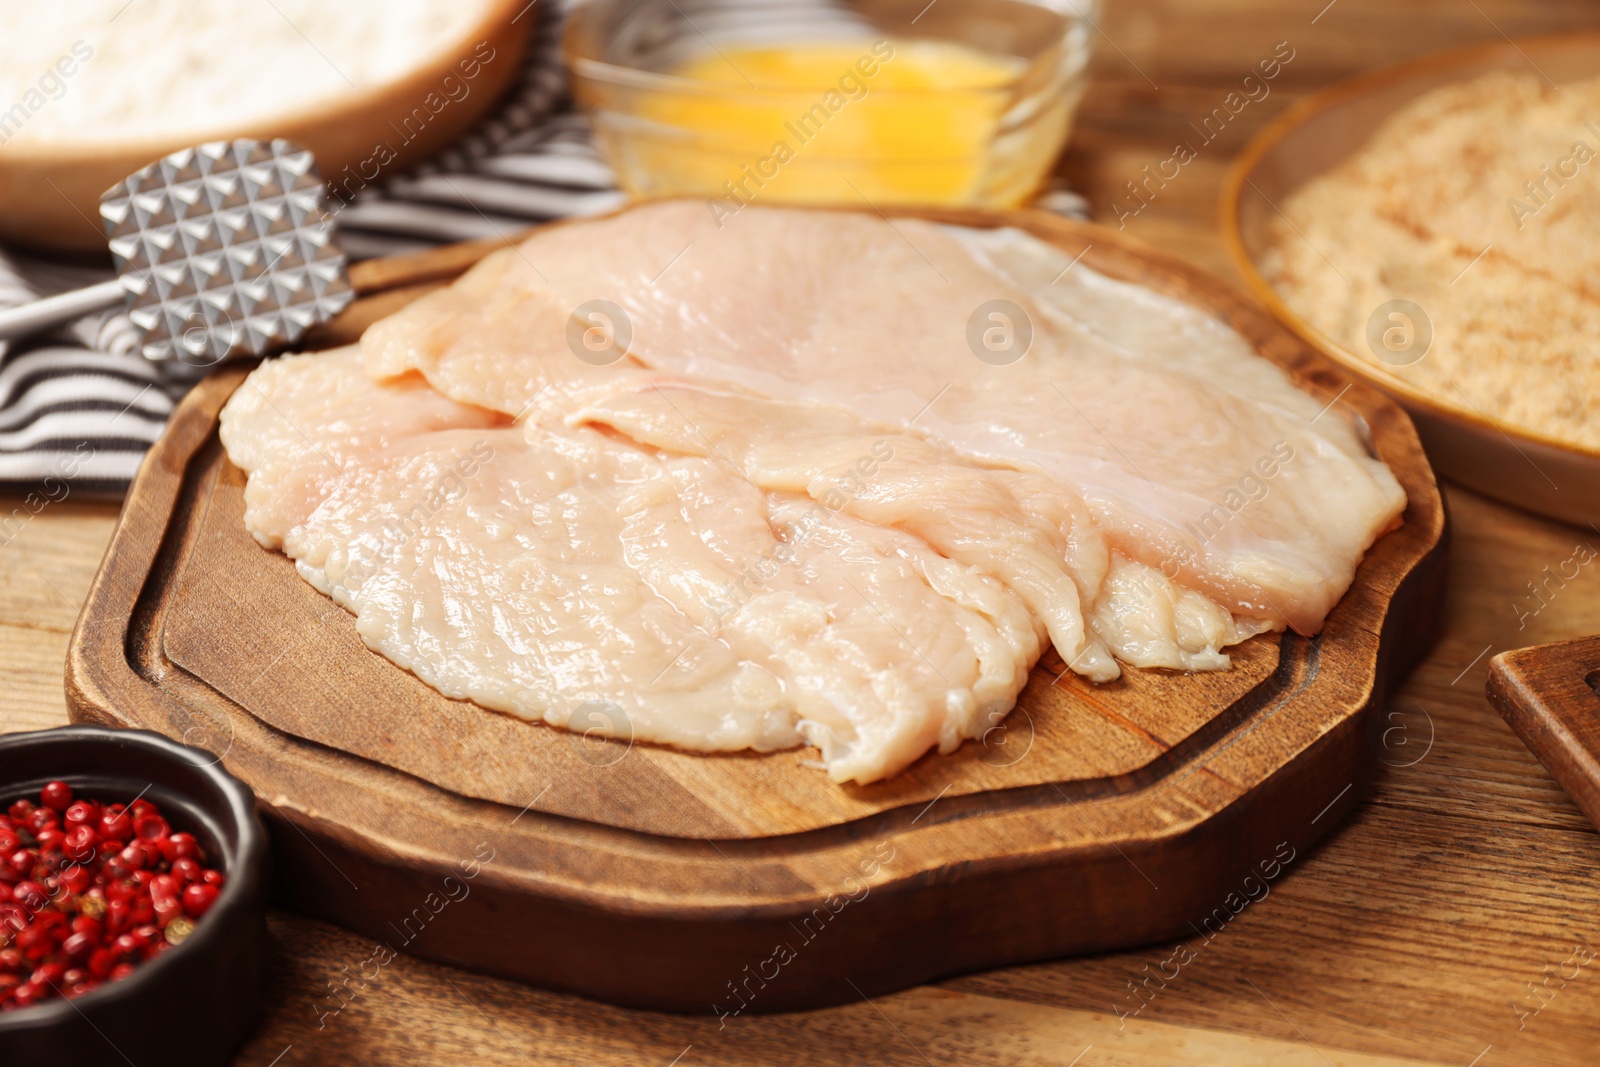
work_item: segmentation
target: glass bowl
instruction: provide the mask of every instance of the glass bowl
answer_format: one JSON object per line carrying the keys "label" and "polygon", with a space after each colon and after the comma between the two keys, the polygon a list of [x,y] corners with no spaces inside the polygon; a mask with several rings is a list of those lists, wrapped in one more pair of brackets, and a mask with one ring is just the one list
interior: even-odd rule
{"label": "glass bowl", "polygon": [[[653,0],[591,0],[573,12],[564,44],[575,90],[624,189],[638,197],[705,196],[733,211],[753,200],[833,204],[1017,206],[1038,190],[1064,144],[1083,91],[1099,0]],[[782,72],[795,47],[806,49],[810,70]]]}

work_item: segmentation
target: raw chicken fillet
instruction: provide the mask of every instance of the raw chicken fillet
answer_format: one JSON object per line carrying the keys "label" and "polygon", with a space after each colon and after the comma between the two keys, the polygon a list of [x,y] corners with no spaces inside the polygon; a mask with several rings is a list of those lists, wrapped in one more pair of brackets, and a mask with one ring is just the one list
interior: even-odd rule
{"label": "raw chicken fillet", "polygon": [[[1007,714],[1048,642],[1077,674],[1105,682],[1128,666],[1190,670],[1227,669],[1227,647],[1268,629],[1318,630],[1374,539],[1399,520],[1405,495],[1350,421],[1302,392],[1226,325],[1162,295],[1106,278],[1031,237],[829,212],[750,208],[720,231],[698,202],[665,202],[543,231],[370,328],[359,347],[270,360],[251,374],[222,412],[222,443],[248,476],[246,525],[258,540],[293,557],[301,576],[353,613],[366,643],[444,694],[530,719],[710,752],[814,745],[833,780],[869,783],[982,734]],[[970,323],[994,300],[1020,316],[1032,340],[1012,362],[981,358]],[[599,299],[622,311],[617,357],[608,364],[571,345],[574,308]]]}

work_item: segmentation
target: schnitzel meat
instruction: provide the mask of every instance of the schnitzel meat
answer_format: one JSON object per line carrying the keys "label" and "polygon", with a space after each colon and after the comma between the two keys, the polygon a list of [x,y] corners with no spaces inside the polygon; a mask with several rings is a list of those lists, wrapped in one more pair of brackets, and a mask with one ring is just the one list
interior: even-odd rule
{"label": "schnitzel meat", "polygon": [[[1047,642],[1084,678],[1106,682],[1127,666],[1189,670],[1228,668],[1227,647],[1268,629],[1317,633],[1371,543],[1399,520],[1406,496],[1353,421],[1303,392],[1227,325],[1170,297],[1108,278],[1018,230],[981,231],[840,212],[751,207],[720,229],[699,203],[667,201],[544,230],[369,328],[359,347],[270,360],[251,374],[222,413],[223,444],[248,477],[246,523],[259,541],[294,558],[303,577],[352,612],[367,644],[445,694],[561,727],[589,707],[581,726],[705,752],[814,745],[835,781],[871,782],[984,733],[1008,712]],[[578,307],[607,308],[598,351],[573,342],[598,320],[574,318]]]}

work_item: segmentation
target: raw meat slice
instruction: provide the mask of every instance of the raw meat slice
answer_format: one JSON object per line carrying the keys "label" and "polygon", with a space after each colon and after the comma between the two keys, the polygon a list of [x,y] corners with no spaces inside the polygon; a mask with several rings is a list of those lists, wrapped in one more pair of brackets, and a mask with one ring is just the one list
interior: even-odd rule
{"label": "raw meat slice", "polygon": [[[1226,668],[1226,647],[1269,628],[1317,631],[1373,539],[1399,518],[1405,495],[1345,414],[1303,393],[1225,324],[1169,298],[1106,278],[1018,231],[977,231],[840,213],[751,208],[719,231],[696,203],[656,203],[604,220],[551,228],[371,328],[357,350],[269,361],[252,374],[223,412],[223,442],[249,476],[247,525],[262,544],[281,545],[307,580],[353,612],[365,641],[442,692],[535,720],[708,751],[815,744],[834,780],[870,782],[981,733],[1009,712],[1048,636],[1072,668],[1096,681],[1116,677],[1119,663],[1190,670]],[[596,307],[609,318],[598,347],[579,312]]]}
{"label": "raw meat slice", "polygon": [[1299,390],[1277,366],[1255,355],[1244,338],[1220,321],[1176,300],[1075,267],[1064,252],[1014,231],[948,231],[1035,300],[1035,314],[1045,318],[1055,362],[1025,360],[996,374],[955,380],[919,423],[972,452],[1028,462],[1078,488],[1115,549],[1209,595],[1239,615],[1269,618],[1312,634],[1348,587],[1367,546],[1399,521],[1406,495],[1386,466],[1371,455],[1360,427],[1327,404]]}
{"label": "raw meat slice", "polygon": [[913,533],[944,555],[987,573],[1015,592],[1045,624],[1059,653],[1071,669],[1098,682],[1118,676],[1112,649],[1137,666],[1221,670],[1230,664],[1221,649],[1271,627],[1263,621],[1235,625],[1231,614],[1202,595],[1178,588],[1161,574],[1120,557],[1119,580],[1107,585],[1113,555],[1073,491],[1039,474],[976,466],[947,446],[866,421],[839,408],[782,402],[702,388],[687,382],[661,379],[633,385],[592,401],[572,419],[608,426],[642,443],[677,453],[720,458],[761,488],[807,494],[830,511]]}
{"label": "raw meat slice", "polygon": [[[1076,490],[1113,548],[1237,613],[1316,633],[1372,541],[1399,519],[1405,493],[1343,412],[1303,393],[1227,325],[1176,300],[1099,275],[1054,248],[1016,231],[984,232],[838,212],[751,207],[719,229],[697,201],[637,206],[613,218],[550,228],[484,266],[459,297],[427,297],[364,338],[363,351],[376,374],[417,369],[450,396],[511,412],[558,413],[605,378],[637,374],[641,366],[741,386],[775,398],[833,403],[1018,469],[1043,472]],[[625,357],[599,374],[567,349],[561,312],[600,298],[624,309],[632,337]],[[992,322],[1031,333],[1031,345],[1011,364],[978,343]],[[993,321],[993,300],[1012,308]]]}
{"label": "raw meat slice", "polygon": [[220,414],[219,436],[232,461],[251,475],[245,490],[247,528],[264,547],[279,548],[286,533],[312,511],[354,457],[412,434],[455,427],[480,428],[507,424],[507,418],[493,411],[460,405],[438,394],[419,374],[402,375],[380,385],[361,373],[360,349],[351,346],[316,355],[289,355],[264,362],[241,383]]}
{"label": "raw meat slice", "polygon": [[[987,575],[942,556],[911,535],[830,513],[802,495],[762,492],[714,459],[664,456],[613,434],[587,428],[478,426],[433,428],[434,415],[466,418],[477,409],[442,407],[423,417],[409,388],[361,384],[358,365],[345,355],[277,360],[258,369],[227,411],[229,451],[251,474],[277,475],[292,436],[300,463],[319,450],[330,451],[339,471],[304,482],[293,495],[304,516],[277,507],[269,514],[301,576],[355,614],[367,644],[445,694],[529,718],[594,730],[701,750],[776,749],[811,742],[834,780],[867,782],[896,772],[933,746],[945,752],[986,730],[1010,709],[1041,649],[1042,629],[1023,603]],[[382,440],[356,429],[369,424],[400,428]],[[329,393],[355,398],[355,410],[324,400]]]}
{"label": "raw meat slice", "polygon": [[369,327],[360,342],[368,373],[381,380],[395,379],[415,370],[423,371],[437,391],[462,403],[493,409],[520,418],[540,407],[560,408],[593,387],[607,389],[640,366],[621,345],[616,352],[601,351],[579,358],[567,338],[577,300],[568,304],[517,249],[509,248],[486,257],[450,285],[429,294]]}
{"label": "raw meat slice", "polygon": [[1174,668],[1194,671],[1230,668],[1230,657],[1219,651],[1275,627],[1269,620],[1237,617],[1203,595],[1172,582],[1161,571],[1129,559],[1120,552],[1113,552],[1108,577],[1091,615],[1091,626],[1120,661],[1141,668]]}
{"label": "raw meat slice", "polygon": [[1109,562],[1107,547],[1083,508],[1070,492],[1039,493],[1030,514],[1014,490],[1037,476],[977,468],[946,447],[884,426],[875,426],[844,410],[704,390],[685,383],[663,380],[598,398],[572,419],[608,426],[643,444],[677,453],[721,459],[761,489],[808,495],[825,510],[912,534],[946,556],[989,575],[1015,592],[1043,622],[1062,657],[1084,674],[1101,682],[1118,676],[1114,658],[1086,627],[1082,603],[1094,601]]}

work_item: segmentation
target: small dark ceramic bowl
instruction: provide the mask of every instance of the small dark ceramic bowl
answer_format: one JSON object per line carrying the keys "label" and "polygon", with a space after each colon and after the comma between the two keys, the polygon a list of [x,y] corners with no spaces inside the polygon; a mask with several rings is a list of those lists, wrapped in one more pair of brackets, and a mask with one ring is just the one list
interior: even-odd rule
{"label": "small dark ceramic bowl", "polygon": [[256,814],[252,791],[221,768],[213,756],[149,732],[76,726],[0,737],[0,805],[37,794],[46,781],[63,779],[82,797],[127,803],[140,794],[160,808],[173,829],[195,834],[205,852],[207,865],[221,869],[227,878],[223,891],[183,944],[136,967],[133,974],[72,1000],[52,999],[29,1008],[0,1013],[0,1064],[101,1067],[120,1063],[205,1065],[226,1063],[254,1025],[259,1009],[265,954],[266,833]]}

